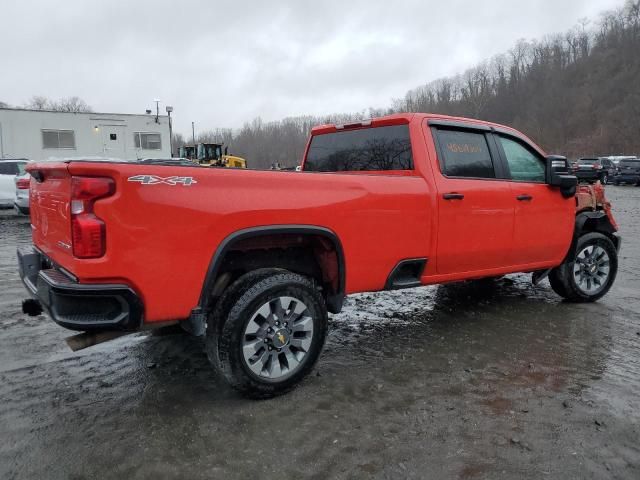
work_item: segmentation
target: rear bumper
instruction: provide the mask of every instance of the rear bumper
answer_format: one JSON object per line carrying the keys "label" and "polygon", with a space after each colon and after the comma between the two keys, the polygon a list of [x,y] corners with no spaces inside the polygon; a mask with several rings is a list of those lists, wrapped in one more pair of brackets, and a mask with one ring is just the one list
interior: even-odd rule
{"label": "rear bumper", "polygon": [[16,213],[24,215],[30,215],[30,208],[28,207],[23,207],[19,205],[16,203],[14,203],[14,209],[16,212]]}
{"label": "rear bumper", "polygon": [[80,284],[56,267],[42,254],[33,247],[17,249],[20,276],[25,286],[32,296],[37,299],[55,322],[68,329],[84,331],[124,330],[131,331],[139,329],[142,323],[143,305],[136,293],[128,285],[114,284]]}
{"label": "rear bumper", "polygon": [[19,190],[14,201],[14,203],[17,207],[24,208],[28,209],[30,205],[29,201],[29,197],[28,190],[24,194],[23,192]]}

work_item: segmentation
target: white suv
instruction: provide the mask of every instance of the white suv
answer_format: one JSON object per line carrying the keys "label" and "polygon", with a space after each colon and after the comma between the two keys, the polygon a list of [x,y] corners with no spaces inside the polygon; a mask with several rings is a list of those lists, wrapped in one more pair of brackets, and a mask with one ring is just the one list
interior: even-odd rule
{"label": "white suv", "polygon": [[16,197],[16,185],[15,180],[16,176],[24,174],[24,169],[28,162],[26,159],[0,159],[0,208],[13,208]]}

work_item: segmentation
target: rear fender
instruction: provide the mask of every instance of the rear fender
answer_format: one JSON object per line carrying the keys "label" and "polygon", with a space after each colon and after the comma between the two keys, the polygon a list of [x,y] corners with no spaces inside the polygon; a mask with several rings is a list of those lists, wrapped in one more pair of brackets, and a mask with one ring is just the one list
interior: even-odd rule
{"label": "rear fender", "polygon": [[[342,245],[337,235],[332,231],[324,227],[309,225],[275,225],[271,226],[256,227],[238,231],[226,237],[216,250],[212,258],[207,272],[196,313],[207,312],[210,306],[210,299],[209,294],[213,290],[215,283],[219,276],[219,270],[226,255],[237,242],[250,239],[258,243],[263,238],[279,234],[293,234],[303,236],[308,235],[320,237],[326,240],[335,250],[337,265],[337,272],[332,272],[337,278],[336,291],[326,297],[328,311],[332,313],[340,313],[345,293],[345,260]],[[331,264],[328,258],[326,263]],[[263,247],[269,246],[266,243]]]}

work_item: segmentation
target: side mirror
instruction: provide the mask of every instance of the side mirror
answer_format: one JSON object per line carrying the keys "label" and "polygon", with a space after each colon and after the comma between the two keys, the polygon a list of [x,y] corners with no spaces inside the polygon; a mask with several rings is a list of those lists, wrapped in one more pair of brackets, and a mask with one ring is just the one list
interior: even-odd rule
{"label": "side mirror", "polygon": [[561,193],[564,198],[569,198],[575,196],[578,182],[577,177],[569,173],[569,165],[566,157],[555,155],[549,155],[546,160],[546,183],[550,185],[559,187]]}

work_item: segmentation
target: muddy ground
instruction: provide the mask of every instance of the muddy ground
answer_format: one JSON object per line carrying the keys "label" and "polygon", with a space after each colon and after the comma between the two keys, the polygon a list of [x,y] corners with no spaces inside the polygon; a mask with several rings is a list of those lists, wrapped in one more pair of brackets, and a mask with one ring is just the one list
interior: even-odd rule
{"label": "muddy ground", "polygon": [[313,375],[289,395],[268,401],[245,401],[213,376],[198,339],[174,332],[163,336],[130,336],[77,353],[69,352],[63,340],[69,334],[45,317],[27,318],[19,310],[24,293],[15,264],[15,246],[29,243],[29,221],[0,212],[0,478],[329,478],[640,478],[640,187],[608,187],[624,237],[618,281],[610,293],[597,304],[577,305],[561,302],[545,283],[534,289],[525,275],[513,275],[482,288],[467,283],[350,297],[345,312],[332,318],[326,348]]}

